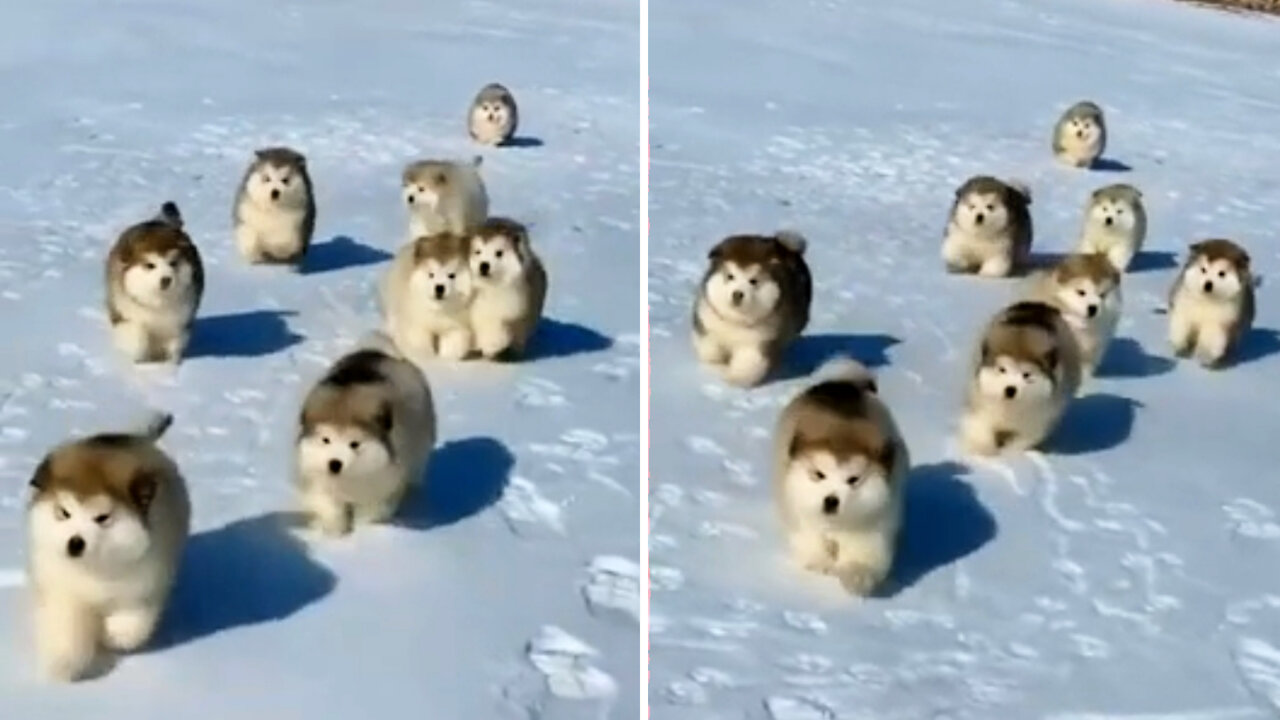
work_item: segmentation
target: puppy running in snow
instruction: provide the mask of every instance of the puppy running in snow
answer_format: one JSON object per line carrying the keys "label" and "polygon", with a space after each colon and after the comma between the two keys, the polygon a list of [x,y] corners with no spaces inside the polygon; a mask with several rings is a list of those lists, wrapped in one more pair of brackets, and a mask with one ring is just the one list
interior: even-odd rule
{"label": "puppy running in snow", "polygon": [[702,279],[693,314],[693,343],[699,359],[704,363],[718,367],[727,381],[740,386],[751,386],[759,383],[777,366],[786,348],[807,327],[812,296],[812,276],[803,255],[806,247],[806,240],[797,233],[781,232],[773,236],[747,235],[730,236],[719,243],[709,253],[710,266]]}
{"label": "puppy running in snow", "polygon": [[851,359],[839,358],[827,362],[815,375],[815,383],[792,400],[782,412],[775,437],[774,497],[795,561],[808,570],[836,576],[846,590],[857,595],[868,595],[881,585],[892,569],[903,512],[904,489],[910,467],[909,453],[888,408],[880,399],[874,378],[866,368]]}
{"label": "puppy running in snow", "polygon": [[489,215],[489,199],[480,171],[483,159],[476,155],[470,163],[440,160],[424,160],[408,164],[402,174],[402,196],[410,212],[409,233],[410,240],[445,233],[467,235],[474,231]]}
{"label": "puppy running in snow", "polygon": [[949,272],[975,274],[990,277],[1003,277],[1024,269],[1027,263],[1032,243],[1033,229],[1029,207],[1031,203],[1030,189],[1023,184],[1012,181],[1006,182],[990,176],[976,176],[970,178],[956,190],[942,244],[942,257]]}
{"label": "puppy running in snow", "polygon": [[475,288],[475,296],[470,307],[470,318],[476,346],[483,358],[494,358],[507,351],[515,355],[522,355],[541,317],[548,287],[548,277],[542,262],[532,249],[526,226],[508,218],[492,217],[485,221],[471,238],[470,270]]}
{"label": "puppy running in snow", "polygon": [[1119,273],[1125,272],[1132,260],[1142,250],[1147,230],[1147,217],[1141,193],[1137,188],[1126,184],[1115,184],[1098,189],[1092,193],[1085,210],[1084,222],[1078,249],[1079,253],[1103,253]]}
{"label": "puppy running in snow", "polygon": [[1102,109],[1097,104],[1090,101],[1081,101],[1073,105],[1064,112],[1055,125],[1053,132],[1052,148],[1055,156],[1060,162],[1079,168],[1090,168],[1101,156],[1105,149],[1107,138],[1106,125]]}
{"label": "puppy running in snow", "polygon": [[506,87],[498,83],[490,83],[481,89],[473,101],[468,113],[468,131],[473,140],[486,145],[500,145],[506,143],[514,136],[518,126],[518,109],[513,95]]}
{"label": "puppy running in snow", "polygon": [[202,298],[205,280],[200,252],[183,229],[183,221],[176,203],[165,202],[156,218],[134,225],[124,231],[109,252],[106,263],[106,307],[115,345],[133,362],[180,362],[189,340],[190,330]]}
{"label": "puppy running in snow", "polygon": [[978,455],[989,456],[1008,450],[1021,451],[1036,447],[1051,434],[1071,401],[1078,393],[1081,380],[1079,352],[1073,334],[1059,311],[1049,304],[1023,300],[1003,309],[987,325],[979,342],[960,425],[960,441],[966,451]]}
{"label": "puppy running in snow", "polygon": [[436,419],[431,392],[423,373],[403,357],[388,337],[374,332],[356,350],[337,360],[306,396],[302,409],[296,453],[298,486],[303,505],[315,529],[329,536],[349,535],[355,523],[378,523],[392,519],[408,490],[421,483],[436,437]]}
{"label": "puppy running in snow", "polygon": [[1191,245],[1189,257],[1174,283],[1169,296],[1169,337],[1175,353],[1181,357],[1192,355],[1205,367],[1219,368],[1238,348],[1240,341],[1251,330],[1255,317],[1255,298],[1250,256],[1242,247],[1227,239],[1210,239]]}
{"label": "puppy running in snow", "polygon": [[1079,350],[1082,383],[1093,376],[1115,334],[1122,310],[1121,276],[1103,254],[1076,254],[1068,256],[1050,271],[1039,274],[1032,279],[1030,298],[1050,304],[1058,310],[1073,334]]}
{"label": "puppy running in snow", "polygon": [[455,361],[465,359],[474,350],[470,311],[476,288],[470,269],[471,237],[445,233],[430,237],[422,237],[402,247],[395,257],[382,283],[380,295],[385,331],[406,356],[418,364],[433,356]]}
{"label": "puppy running in snow", "polygon": [[305,158],[301,153],[285,147],[259,149],[242,180],[237,194],[233,216],[237,249],[248,263],[301,265],[312,239],[316,220],[316,209],[313,189]]}
{"label": "puppy running in snow", "polygon": [[176,464],[155,444],[172,422],[172,416],[164,413],[133,434],[106,433],[68,442],[53,449],[41,462],[30,482],[34,494],[27,511],[29,538],[29,571],[33,600],[37,654],[41,669],[51,678],[67,681],[81,679],[105,667],[106,650],[125,652],[139,649],[152,637],[169,597],[189,532],[190,506],[186,484]]}

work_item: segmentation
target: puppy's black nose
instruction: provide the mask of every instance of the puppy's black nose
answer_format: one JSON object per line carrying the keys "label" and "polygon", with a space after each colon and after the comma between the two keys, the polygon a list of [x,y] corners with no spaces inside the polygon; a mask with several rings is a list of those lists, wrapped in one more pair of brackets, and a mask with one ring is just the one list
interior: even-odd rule
{"label": "puppy's black nose", "polygon": [[73,536],[67,543],[67,551],[68,555],[74,558],[80,557],[83,553],[85,549],[85,541],[79,536]]}
{"label": "puppy's black nose", "polygon": [[731,296],[731,300],[734,305],[737,305],[741,303],[744,297],[744,293],[742,291],[734,290]]}
{"label": "puppy's black nose", "polygon": [[407,197],[407,203],[411,205],[415,204],[415,197],[414,195],[410,195],[408,196]]}
{"label": "puppy's black nose", "polygon": [[1076,131],[1077,138],[1079,139],[1083,139],[1084,135],[1084,131],[1081,129]]}
{"label": "puppy's black nose", "polygon": [[446,289],[444,285],[437,284],[434,288],[434,294],[436,299],[441,299],[444,297]]}
{"label": "puppy's black nose", "polygon": [[1204,292],[1208,293],[1212,293],[1214,286],[1212,281],[1206,281],[1203,286]]}
{"label": "puppy's black nose", "polygon": [[328,464],[328,469],[331,474],[337,474],[341,472],[343,466],[342,462],[336,459],[331,459]]}
{"label": "puppy's black nose", "polygon": [[277,189],[272,189],[270,195],[272,200],[278,200],[280,196],[280,191]]}
{"label": "puppy's black nose", "polygon": [[1017,388],[1013,386],[1007,386],[1004,390],[1004,396],[1009,399],[1013,399],[1017,393]]}
{"label": "puppy's black nose", "polygon": [[488,276],[490,272],[490,266],[488,262],[481,262],[479,266],[479,274],[484,277]]}
{"label": "puppy's black nose", "polygon": [[173,278],[167,276],[161,278],[159,282],[160,288],[167,290],[171,286],[173,282]]}
{"label": "puppy's black nose", "polygon": [[1090,304],[1087,308],[1087,313],[1088,317],[1095,317],[1097,314],[1099,309],[1097,305]]}
{"label": "puppy's black nose", "polygon": [[1104,220],[1104,224],[1107,226],[1111,226],[1113,223],[1113,218],[1109,216],[1107,216]]}
{"label": "puppy's black nose", "polygon": [[974,223],[980,225],[984,223],[985,217],[983,213],[977,213],[974,218]]}
{"label": "puppy's black nose", "polygon": [[824,498],[823,505],[823,512],[826,514],[833,514],[839,509],[839,498],[834,495],[829,495]]}

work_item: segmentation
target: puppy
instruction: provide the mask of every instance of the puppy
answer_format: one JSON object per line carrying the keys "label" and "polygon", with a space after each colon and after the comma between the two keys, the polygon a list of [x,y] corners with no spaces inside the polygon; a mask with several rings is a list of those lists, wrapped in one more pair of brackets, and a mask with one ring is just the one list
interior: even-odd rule
{"label": "puppy", "polygon": [[976,353],[960,425],[960,444],[970,453],[987,456],[1008,450],[1022,451],[1035,447],[1048,437],[1061,418],[1070,400],[1077,395],[1081,381],[1079,351],[1073,334],[1057,309],[1042,302],[1022,301],[1001,310],[985,328]]}
{"label": "puppy", "polygon": [[976,176],[970,178],[956,190],[944,236],[942,257],[949,272],[977,274],[990,277],[1003,277],[1025,268],[1032,243],[1033,227],[1030,213],[1031,195],[1029,188],[1018,182],[1006,182],[990,176]]}
{"label": "puppy", "polygon": [[692,317],[694,349],[702,362],[719,368],[727,381],[740,386],[752,386],[762,381],[779,362],[785,349],[807,327],[812,296],[812,277],[804,256],[807,241],[798,234],[784,231],[773,236],[733,235],[721,241],[709,253],[710,266],[702,278]]}
{"label": "puppy", "polygon": [[408,164],[402,174],[402,196],[410,212],[410,239],[446,233],[466,235],[474,231],[488,217],[489,203],[486,189],[480,171],[483,159],[476,155],[470,163],[439,160],[424,160]]}
{"label": "puppy", "polygon": [[474,335],[471,328],[470,310],[476,289],[470,269],[470,236],[443,233],[432,237],[422,237],[402,247],[397,253],[382,283],[380,295],[385,331],[406,356],[417,363],[432,357],[457,360],[465,359],[474,349]]}
{"label": "puppy", "polygon": [[782,411],[775,438],[774,498],[796,562],[808,570],[836,576],[847,591],[865,596],[880,586],[892,568],[903,513],[904,489],[910,467],[908,451],[888,408],[880,399],[874,378],[866,368],[851,359],[837,357],[818,370],[814,383],[796,397]]}
{"label": "puppy", "polygon": [[1033,278],[1030,298],[1049,304],[1058,310],[1072,332],[1078,346],[1082,383],[1094,374],[1114,336],[1122,309],[1121,275],[1106,257],[1100,254],[1076,254],[1068,256],[1052,270]]}
{"label": "puppy", "polygon": [[468,131],[473,140],[486,145],[501,145],[509,141],[515,134],[518,124],[518,109],[513,95],[506,87],[498,83],[490,83],[481,89],[474,99],[468,113]]}
{"label": "puppy", "polygon": [[390,339],[380,333],[372,333],[356,350],[338,359],[309,392],[303,403],[296,451],[297,483],[303,507],[314,529],[330,537],[351,534],[354,524],[387,522],[397,511],[407,491],[421,482],[436,438],[436,419],[431,392],[423,373],[403,357]]}
{"label": "puppy", "polygon": [[29,541],[28,569],[32,589],[37,656],[42,671],[54,680],[79,680],[103,668],[109,657],[102,650],[125,652],[139,649],[152,637],[169,597],[189,532],[190,504],[186,485],[177,465],[155,444],[172,422],[172,415],[159,415],[135,434],[106,433],[71,441],[54,448],[37,467],[30,482],[34,493],[27,510]]}
{"label": "puppy", "polygon": [[316,219],[316,209],[313,189],[305,158],[301,153],[286,147],[258,149],[241,182],[236,198],[233,216],[236,245],[243,258],[250,263],[284,264],[300,266],[311,243]]}
{"label": "puppy", "polygon": [[180,362],[189,340],[190,330],[202,298],[205,280],[200,252],[183,229],[183,221],[177,205],[167,201],[156,218],[131,226],[122,233],[108,254],[105,274],[107,314],[116,346],[133,362]]}
{"label": "puppy", "polygon": [[1210,239],[1191,245],[1189,257],[1176,279],[1169,295],[1169,337],[1175,353],[1181,357],[1192,355],[1205,367],[1218,368],[1237,348],[1240,341],[1251,329],[1255,318],[1255,298],[1250,256],[1242,247],[1227,239]]}
{"label": "puppy", "polygon": [[485,221],[471,238],[470,270],[475,289],[475,296],[470,307],[470,319],[477,349],[484,358],[493,358],[508,350],[521,356],[541,317],[548,287],[548,277],[541,261],[531,248],[527,230],[524,225],[506,218],[494,217]]}
{"label": "puppy", "polygon": [[1086,207],[1083,228],[1079,244],[1079,253],[1103,253],[1119,273],[1123,273],[1137,254],[1141,251],[1147,231],[1147,217],[1141,193],[1137,188],[1126,184],[1114,184],[1099,189],[1093,192]]}
{"label": "puppy", "polygon": [[1091,167],[1104,151],[1107,139],[1106,126],[1102,109],[1095,103],[1088,101],[1080,101],[1068,108],[1054,126],[1052,146],[1055,157],[1061,162],[1079,168]]}

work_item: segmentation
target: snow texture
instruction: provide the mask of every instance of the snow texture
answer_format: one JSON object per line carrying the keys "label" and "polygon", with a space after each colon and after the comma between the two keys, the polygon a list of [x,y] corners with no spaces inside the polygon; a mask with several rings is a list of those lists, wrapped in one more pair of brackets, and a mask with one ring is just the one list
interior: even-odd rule
{"label": "snow texture", "polygon": [[[4,718],[270,718],[386,717],[635,720],[639,717],[640,633],[638,621],[640,324],[638,11],[634,2],[549,0],[350,3],[324,0],[276,3],[116,0],[104,3],[11,3],[0,9],[0,85],[11,102],[0,124],[0,310],[6,340],[0,366],[0,712]],[[374,288],[408,227],[398,183],[402,164],[421,157],[466,158],[481,153],[493,211],[526,222],[552,279],[546,316],[527,363],[429,367],[442,435],[427,485],[393,526],[369,528],[344,541],[290,540],[280,514],[294,505],[287,477],[301,396],[327,365],[378,322]],[[42,454],[70,435],[117,429],[153,407],[173,411],[177,421],[161,444],[179,461],[192,488],[195,529],[168,617],[153,648],[122,660],[103,678],[69,688],[40,680],[32,656],[23,574],[27,483]],[[178,202],[207,265],[208,286],[188,359],[176,373],[127,368],[111,349],[101,299],[104,254],[123,227],[152,215],[168,198]],[[243,265],[233,247],[230,214],[237,184],[256,147],[290,144],[308,155],[319,207],[315,243],[301,273]],[[495,79],[512,88],[520,105],[520,136],[511,148],[481,148],[466,137],[465,113],[477,89]]]}
{"label": "snow texture", "polygon": [[[1155,0],[1008,0],[841,2],[830,0],[652,0],[650,279],[652,354],[651,538],[652,632],[650,698],[656,720],[990,720],[1247,720],[1280,717],[1280,484],[1275,483],[1280,386],[1280,248],[1275,239],[1280,187],[1280,21]],[[1151,218],[1148,251],[1128,276],[1120,332],[1098,378],[1045,451],[981,464],[962,459],[951,439],[965,381],[965,361],[982,323],[1014,294],[1014,282],[946,275],[938,252],[954,188],[973,173],[1022,178],[1033,186],[1036,248],[1043,253],[1072,248],[1089,191],[1123,181],[1142,188]],[[913,451],[904,543],[888,597],[855,601],[828,578],[806,575],[787,559],[770,503],[768,442],[779,411],[821,359],[847,351],[873,367]],[[732,232],[770,232],[782,227],[806,233],[815,280],[814,318],[779,379],[751,391],[730,388],[696,362],[690,343],[690,308],[710,245]],[[1161,306],[1189,242],[1215,236],[1233,237],[1251,250],[1261,284],[1257,324],[1237,365],[1215,373],[1171,357]],[[1051,129],[1062,109],[1084,98],[1104,106],[1110,129],[1105,160],[1092,172],[1062,167],[1050,156]]]}

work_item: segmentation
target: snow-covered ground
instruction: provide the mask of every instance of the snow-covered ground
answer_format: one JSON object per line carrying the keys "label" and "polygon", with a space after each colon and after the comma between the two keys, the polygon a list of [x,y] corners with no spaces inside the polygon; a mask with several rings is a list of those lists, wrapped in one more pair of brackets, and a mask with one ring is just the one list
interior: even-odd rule
{"label": "snow-covered ground", "polygon": [[[0,718],[240,718],[417,717],[430,718],[639,718],[639,262],[639,11],[626,0],[517,0],[220,2],[120,0],[93,4],[59,0],[0,7],[0,89],[8,100],[0,125],[0,446]],[[527,222],[551,276],[548,317],[531,361],[517,365],[430,369],[443,436],[427,492],[413,501],[400,527],[372,528],[349,540],[298,545],[283,532],[275,514],[292,506],[287,473],[300,395],[326,365],[375,322],[374,287],[407,226],[398,191],[400,168],[411,158],[472,155],[462,118],[475,90],[493,79],[510,85],[521,104],[520,146],[483,152],[492,210]],[[70,434],[112,429],[134,422],[148,406],[170,409],[177,419],[163,445],[179,460],[192,486],[196,530],[159,648],[126,659],[100,680],[69,688],[43,683],[35,673],[25,616],[23,511],[29,477],[44,451]],[[110,350],[101,303],[102,260],[121,228],[151,215],[165,198],[178,201],[207,263],[208,287],[189,361],[172,377],[124,368]],[[230,216],[234,189],[255,146],[287,143],[308,154],[318,196],[317,244],[304,274],[245,267],[231,249]]]}
{"label": "snow-covered ground", "polygon": [[[819,0],[652,0],[650,278],[653,377],[651,454],[652,708],[660,720],[828,720],[873,719],[1235,720],[1280,717],[1280,444],[1280,283],[1280,162],[1280,22],[1157,0],[901,0],[870,2]],[[1037,247],[1061,251],[1071,247],[1088,191],[1119,180],[1141,187],[1151,215],[1150,256],[1128,277],[1124,320],[1103,377],[1072,410],[1063,432],[1046,452],[982,467],[958,458],[948,439],[964,384],[962,362],[981,323],[1012,295],[1013,283],[944,275],[937,252],[953,189],[977,172],[1022,177],[1033,185]],[[827,580],[791,568],[776,533],[766,475],[769,434],[781,405],[802,385],[794,375],[840,349],[875,365],[919,465],[911,481],[899,591],[889,598],[855,602]],[[807,233],[816,286],[814,320],[790,363],[791,377],[748,392],[730,389],[696,365],[688,339],[689,307],[710,245],[732,231],[769,231],[784,225]],[[1188,243],[1218,234],[1247,245],[1263,281],[1257,325],[1242,365],[1215,373],[1169,359],[1164,316],[1157,313]],[[1109,166],[1132,171],[1075,171],[1052,163],[1049,130],[1064,107],[1086,97],[1102,103],[1110,121]]]}

